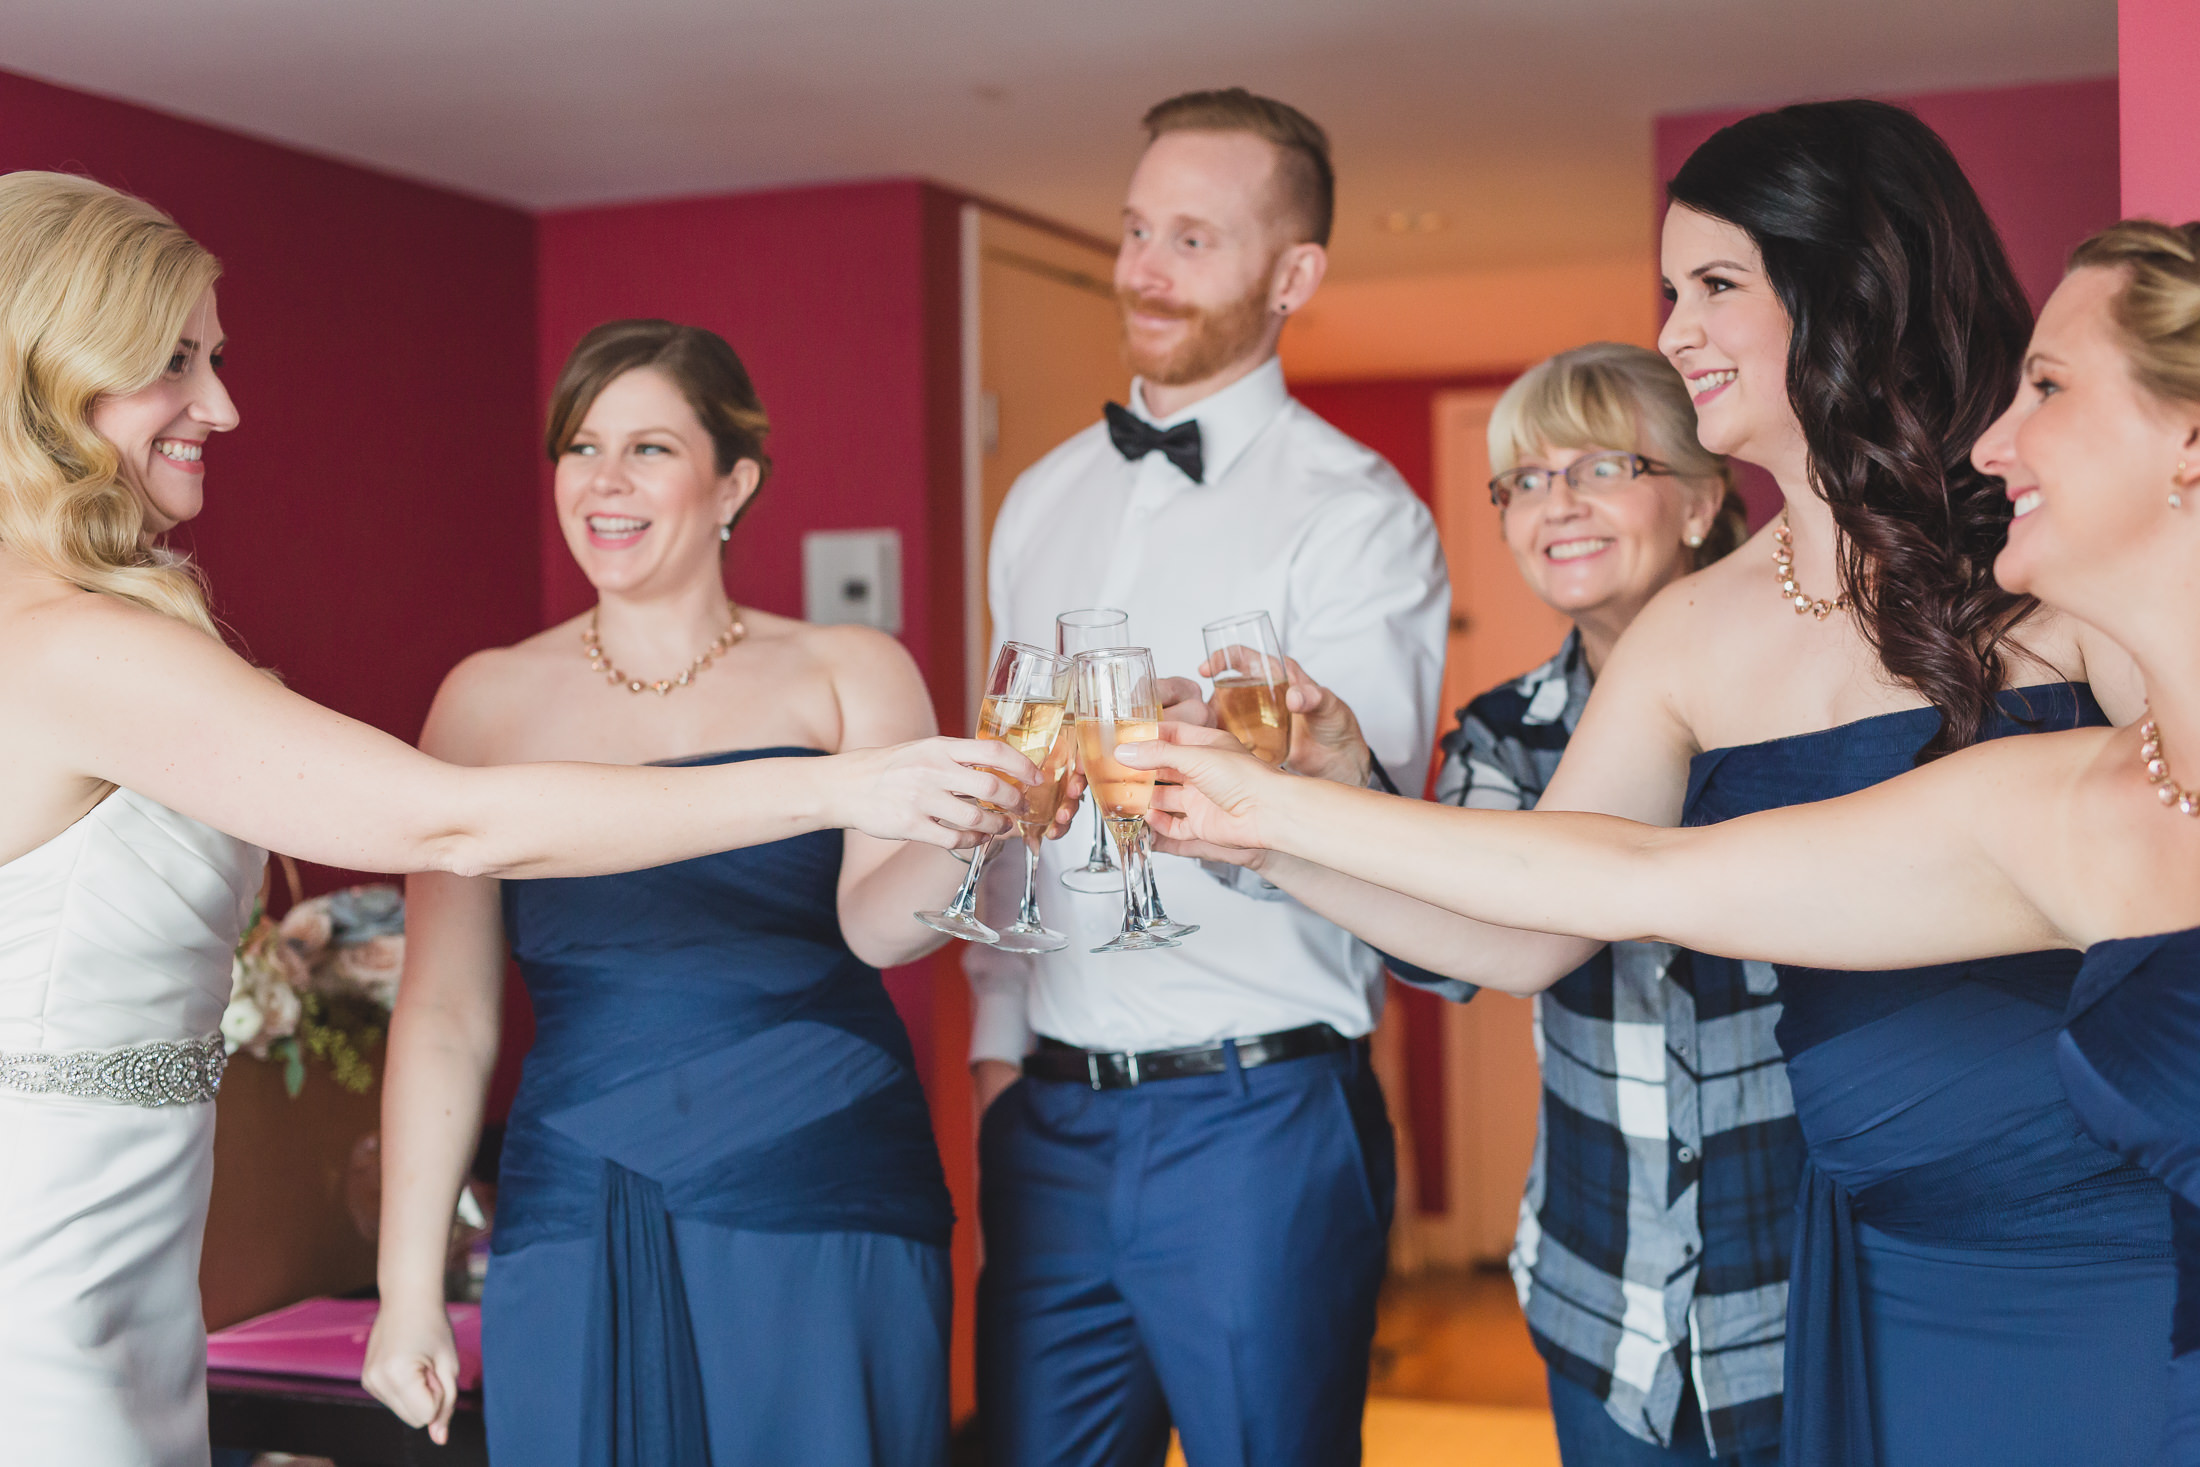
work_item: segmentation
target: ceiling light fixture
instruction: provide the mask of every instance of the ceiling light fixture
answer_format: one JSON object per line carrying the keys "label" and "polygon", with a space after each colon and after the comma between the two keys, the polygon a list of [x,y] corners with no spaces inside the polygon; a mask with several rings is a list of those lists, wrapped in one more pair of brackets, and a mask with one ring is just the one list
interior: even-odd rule
{"label": "ceiling light fixture", "polygon": [[1417,211],[1398,209],[1381,216],[1379,223],[1382,230],[1395,235],[1418,234],[1432,234],[1443,230],[1447,224],[1445,217],[1436,211]]}

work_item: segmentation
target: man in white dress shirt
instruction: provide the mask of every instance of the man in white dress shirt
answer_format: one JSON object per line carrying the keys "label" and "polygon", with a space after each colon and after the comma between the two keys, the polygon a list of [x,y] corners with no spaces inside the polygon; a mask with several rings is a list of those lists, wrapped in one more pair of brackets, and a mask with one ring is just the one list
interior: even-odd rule
{"label": "man in white dress shirt", "polygon": [[[989,1467],[1158,1467],[1173,1423],[1193,1467],[1355,1464],[1395,1175],[1391,1131],[1363,1041],[1380,1016],[1382,973],[1372,950],[1254,879],[1225,884],[1185,859],[1155,858],[1168,915],[1202,929],[1174,950],[1092,955],[1121,922],[1121,899],[1069,893],[1057,878],[1088,846],[1078,835],[1046,846],[1041,890],[1048,920],[1073,938],[1066,951],[1033,958],[973,947],[966,960],[978,998],[972,1057],[982,1104],[981,1205],[988,1254],[979,1303],[980,1405]],[[1173,98],[1146,115],[1150,143],[1129,186],[1116,277],[1133,380],[1128,401],[1023,474],[1002,508],[991,546],[989,595],[996,637],[1052,646],[1056,615],[1080,607],[1121,607],[1162,674],[1189,674],[1203,659],[1202,625],[1237,611],[1267,610],[1288,653],[1351,704],[1380,760],[1418,794],[1433,731],[1451,597],[1432,519],[1390,465],[1289,398],[1275,349],[1284,320],[1312,297],[1324,274],[1333,188],[1325,136],[1295,109],[1235,89]],[[1010,911],[1022,862],[1003,862],[990,907]]]}

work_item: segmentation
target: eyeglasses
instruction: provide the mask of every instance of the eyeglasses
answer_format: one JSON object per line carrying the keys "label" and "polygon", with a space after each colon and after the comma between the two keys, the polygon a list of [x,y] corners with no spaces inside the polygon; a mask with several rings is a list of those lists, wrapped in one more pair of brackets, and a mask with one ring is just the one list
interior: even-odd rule
{"label": "eyeglasses", "polygon": [[1519,466],[1488,481],[1492,503],[1504,512],[1513,502],[1537,498],[1548,491],[1556,479],[1563,477],[1574,493],[1591,496],[1607,493],[1640,476],[1671,474],[1670,467],[1639,454],[1619,451],[1605,451],[1581,456],[1562,471],[1533,466]]}

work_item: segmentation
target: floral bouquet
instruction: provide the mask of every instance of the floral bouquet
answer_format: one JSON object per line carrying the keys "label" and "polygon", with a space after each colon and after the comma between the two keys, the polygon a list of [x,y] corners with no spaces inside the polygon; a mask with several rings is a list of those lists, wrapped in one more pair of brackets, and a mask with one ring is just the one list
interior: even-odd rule
{"label": "floral bouquet", "polygon": [[294,904],[279,924],[266,916],[264,898],[234,957],[232,995],[220,1025],[228,1050],[283,1064],[285,1088],[294,1098],[303,1087],[308,1053],[326,1062],[338,1084],[358,1094],[371,1088],[375,1075],[369,1055],[384,1039],[403,964],[403,897],[398,887],[382,884],[353,887]]}

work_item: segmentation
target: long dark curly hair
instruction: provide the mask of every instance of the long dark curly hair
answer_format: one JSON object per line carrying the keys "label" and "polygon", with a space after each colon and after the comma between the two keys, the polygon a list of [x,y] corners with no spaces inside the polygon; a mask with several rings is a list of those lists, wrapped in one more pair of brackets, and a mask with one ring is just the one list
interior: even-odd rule
{"label": "long dark curly hair", "polygon": [[1970,449],[2013,397],[2033,318],[1995,227],[1946,143],[1912,113],[1880,102],[1844,100],[1792,106],[1747,118],[1719,131],[1694,152],[1668,186],[1669,200],[1743,229],[1760,250],[1768,280],[1792,322],[1786,385],[1807,444],[1812,487],[1830,506],[1840,534],[1839,578],[1854,603],[1860,630],[1887,670],[1928,698],[1943,716],[1940,730],[1918,755],[1921,763],[1976,741],[2007,675],[2002,643],[2038,603],[2000,589],[1991,573],[2012,515],[2000,484],[1971,467]]}

